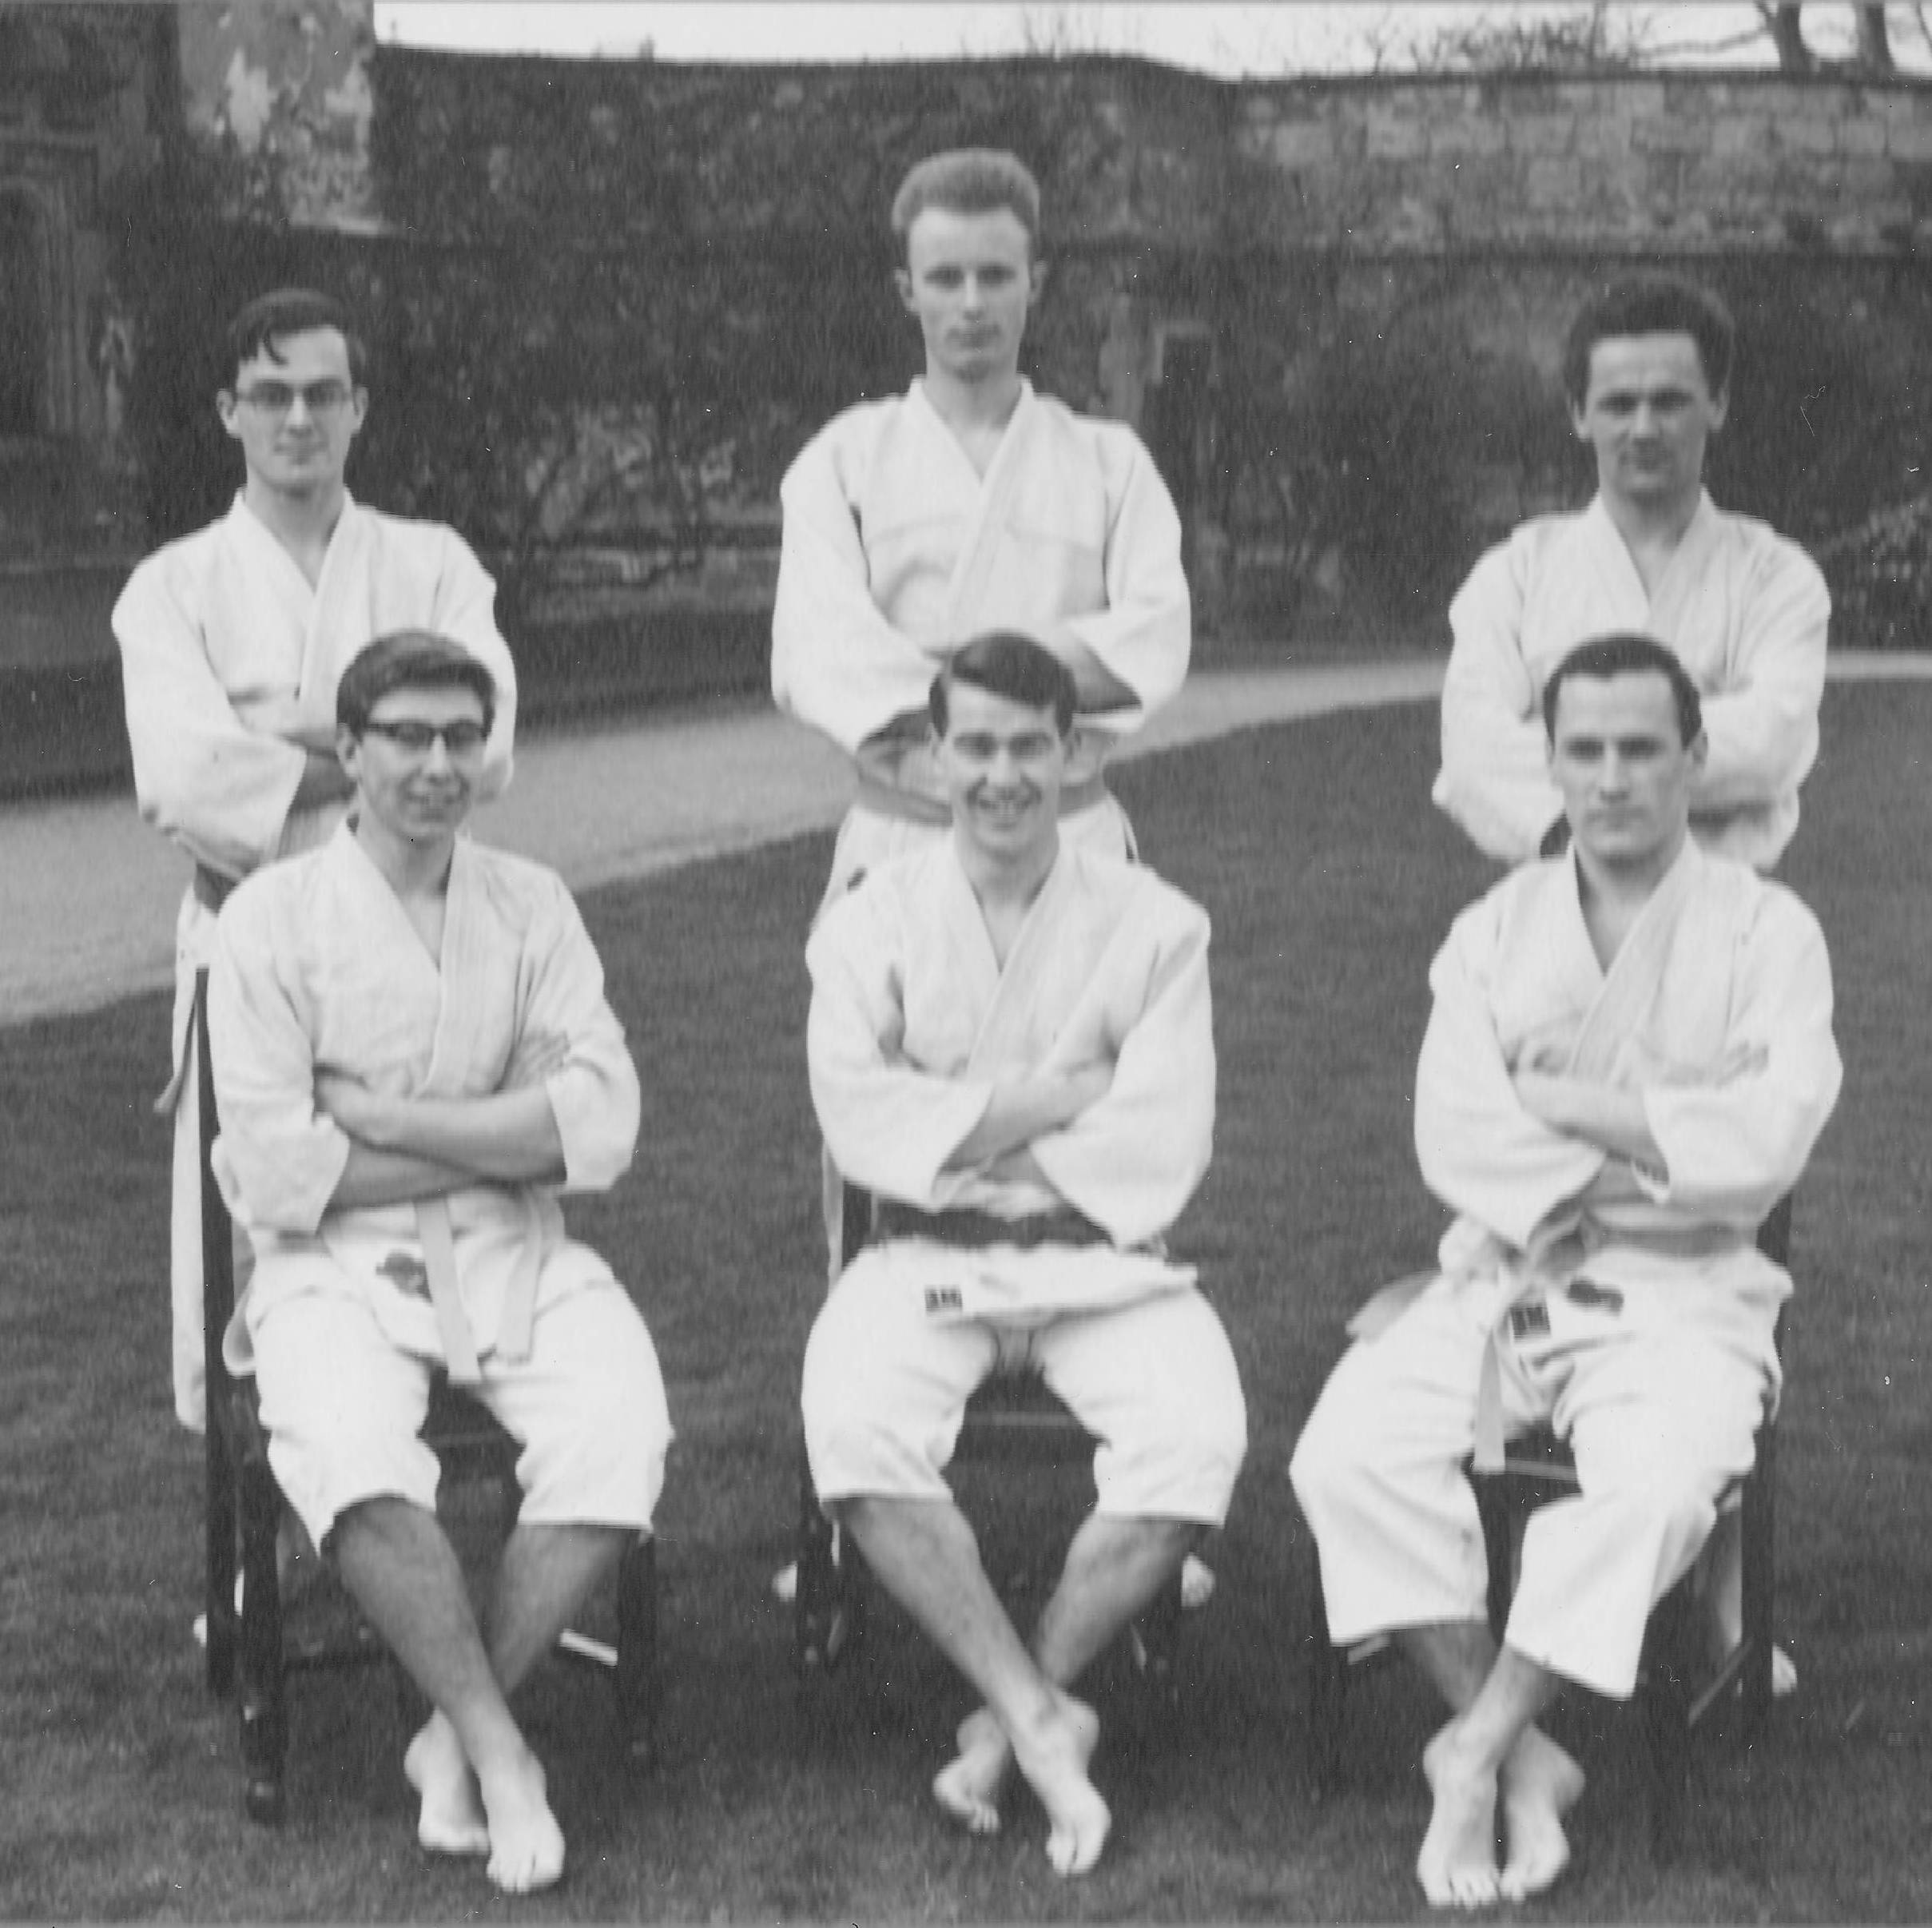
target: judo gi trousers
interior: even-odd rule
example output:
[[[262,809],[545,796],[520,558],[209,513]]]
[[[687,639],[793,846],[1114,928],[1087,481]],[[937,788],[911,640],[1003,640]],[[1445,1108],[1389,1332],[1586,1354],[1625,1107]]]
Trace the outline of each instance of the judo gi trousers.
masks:
[[[1650,1609],[1688,1569],[1707,1540],[1723,1490],[1750,1469],[1769,1389],[1763,1368],[1714,1331],[1699,1332],[1694,1306],[1675,1300],[1675,1315],[1628,1320],[1623,1311],[1552,1298],[1548,1331],[1519,1341],[1505,1325],[1497,1339],[1505,1436],[1548,1421],[1571,1445],[1581,1490],[1538,1509],[1526,1529],[1505,1644],[1542,1668],[1614,1699],[1632,1695]],[[1437,1278],[1392,1326],[1348,1351],[1326,1385],[1293,1455],[1290,1477],[1317,1540],[1332,1638],[1344,1647],[1379,1632],[1486,1618],[1486,1560],[1475,1498],[1462,1467],[1473,1449],[1479,1380],[1498,1304],[1493,1282]]]

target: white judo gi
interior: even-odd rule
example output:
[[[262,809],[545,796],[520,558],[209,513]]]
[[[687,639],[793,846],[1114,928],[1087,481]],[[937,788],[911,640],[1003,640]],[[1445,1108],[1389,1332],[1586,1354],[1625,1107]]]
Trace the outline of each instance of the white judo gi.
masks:
[[[841,832],[829,894],[839,893],[853,875],[944,830],[948,821],[944,789],[924,726],[888,729],[909,712],[924,713],[933,676],[959,645],[991,629],[1015,629],[1056,652],[1081,645],[1135,696],[1132,705],[1081,718],[1061,821],[1063,837],[1119,856],[1131,849],[1125,815],[1100,785],[1099,769],[1116,739],[1139,728],[1181,687],[1190,654],[1190,609],[1177,514],[1147,450],[1126,427],[1077,415],[1022,382],[1020,398],[984,479],[916,380],[906,395],[861,405],[838,415],[801,453],[781,483],[784,531],[773,619],[773,690],[780,709],[829,737],[856,761],[859,796]]]
[[[346,499],[315,586],[239,496],[225,519],[158,551],[136,568],[114,610],[137,798],[142,817],[183,849],[199,868],[178,916],[172,1081],[161,1103],[175,1112],[171,1266],[175,1401],[181,1423],[199,1430],[205,1420],[198,1094],[189,1059],[195,976],[213,957],[215,903],[225,886],[270,861],[320,845],[342,818],[342,804],[291,814],[308,748],[333,749],[336,685],[346,665],[370,640],[400,629],[427,628],[469,647],[496,680],[497,709],[480,784],[483,796],[497,794],[510,780],[516,704],[515,666],[493,621],[494,583],[459,537],[440,526],[388,517]]]
[[[347,1135],[314,1104],[315,1076],[324,1069],[394,1096],[475,1098],[542,1079],[563,1144],[563,1191],[608,1189],[630,1166],[639,1122],[639,1087],[592,946],[563,882],[542,867],[459,838],[455,845],[440,959],[431,959],[394,892],[344,824],[323,849],[268,867],[238,888],[221,914],[209,1006],[222,1128],[214,1158],[225,1199],[253,1241],[256,1268],[229,1336],[231,1363],[256,1372],[275,1474],[317,1544],[348,1505],[388,1493],[434,1506],[437,1463],[417,1438],[432,1362],[445,1360],[444,1330],[431,1298],[429,1230],[418,1204],[339,1209],[328,1203],[350,1153]],[[478,1394],[526,1448],[519,1462],[525,1522],[647,1527],[660,1489],[670,1431],[661,1375],[642,1320],[600,1257],[566,1237],[553,1186],[481,1183],[448,1195],[447,1217],[456,1289],[481,1366]]]
[[[1512,864],[1534,856],[1563,805],[1548,768],[1540,694],[1552,670],[1579,643],[1613,631],[1637,631],[1667,644],[1683,662],[1702,694],[1709,755],[1692,790],[1692,834],[1707,848],[1768,871],[1788,844],[1799,821],[1799,786],[1816,759],[1831,601],[1821,572],[1802,550],[1757,520],[1718,510],[1704,493],[1654,598],[1648,594],[1626,545],[1600,497],[1580,513],[1534,518],[1481,559],[1449,607],[1453,644],[1443,693],[1441,768],[1433,798],[1486,854]]]
[[[1094,1468],[1103,1514],[1222,1523],[1246,1448],[1245,1413],[1232,1351],[1190,1267],[1170,1262],[1161,1239],[1205,1174],[1210,1151],[1215,1079],[1204,912],[1144,869],[1064,845],[1002,968],[996,961],[977,900],[949,838],[882,865],[827,912],[807,949],[813,987],[807,1048],[821,1127],[841,1168],[881,1198],[936,1219],[929,1236],[912,1224],[865,1250],[833,1286],[808,1346],[802,1395],[809,1453],[821,1497],[939,1497],[970,1392],[1000,1365],[1036,1368],[1100,1441]],[[948,1172],[945,1162],[980,1121],[999,1079],[1112,1063],[1111,1089],[1071,1125],[1034,1140],[1031,1154],[1047,1181],[992,1167]],[[1064,1241],[1035,1244],[1046,1214],[1086,1221]]]
[[[1457,1214],[1419,1296],[1393,1288],[1393,1321],[1358,1339],[1331,1376],[1296,1449],[1290,1475],[1317,1540],[1332,1634],[1343,1645],[1390,1628],[1484,1619],[1487,1577],[1475,1501],[1461,1465],[1481,1444],[1477,1427],[1486,1376],[1506,1433],[1548,1420],[1571,1441],[1582,1490],[1538,1510],[1527,1530],[1507,1643],[1539,1665],[1614,1698],[1632,1692],[1648,1613],[1701,1550],[1724,1486],[1751,1467],[1755,1430],[1780,1385],[1773,1329],[1791,1280],[1756,1250],[1754,1228],[1800,1175],[1840,1088],[1828,958],[1816,921],[1789,892],[1689,841],[1605,973],[1584,923],[1572,857],[1527,865],[1458,919],[1431,971],[1435,1002],[1417,1071],[1415,1135],[1425,1181]],[[1642,1168],[1541,1124],[1517,1099],[1512,1075],[1526,1065],[1640,1091],[1662,1168]]]

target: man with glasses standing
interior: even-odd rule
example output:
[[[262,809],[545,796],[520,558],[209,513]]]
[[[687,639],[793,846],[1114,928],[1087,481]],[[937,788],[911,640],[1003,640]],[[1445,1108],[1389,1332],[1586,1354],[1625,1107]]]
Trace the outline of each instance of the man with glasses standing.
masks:
[[[322,844],[341,817],[351,789],[335,753],[336,685],[345,666],[375,636],[421,628],[455,639],[487,669],[499,694],[479,785],[483,797],[499,793],[510,777],[515,709],[515,666],[493,620],[494,585],[464,543],[447,527],[382,515],[354,502],[344,483],[347,458],[367,412],[364,349],[348,311],[323,294],[284,288],[251,302],[231,324],[217,412],[244,456],[244,484],[225,518],[163,548],[135,570],[113,612],[141,814],[186,853],[196,867],[177,920],[173,1079],[161,1104],[176,1116],[172,1253],[176,1408],[185,1426],[205,1425],[198,1108],[189,1048],[196,975],[212,958],[215,912],[236,882],[270,861]]]

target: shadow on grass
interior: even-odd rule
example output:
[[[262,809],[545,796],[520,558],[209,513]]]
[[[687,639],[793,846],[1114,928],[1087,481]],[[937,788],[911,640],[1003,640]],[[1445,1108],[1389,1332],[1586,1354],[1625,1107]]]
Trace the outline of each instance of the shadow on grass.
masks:
[[[1016,1799],[1001,1837],[971,1843],[941,1826],[925,1793],[966,1695],[896,1613],[880,1611],[865,1664],[797,1713],[785,1613],[767,1590],[793,1530],[797,1373],[820,1270],[800,945],[829,856],[821,837],[590,896],[585,904],[648,1094],[639,1161],[616,1195],[574,1205],[574,1227],[610,1255],[651,1322],[679,1432],[662,1517],[666,1763],[643,1787],[613,1776],[602,1690],[574,1673],[545,1670],[523,1703],[572,1844],[567,1886],[513,1910],[526,1919],[1381,1919],[1421,1913],[1409,1870],[1426,1811],[1414,1758],[1433,1720],[1419,1688],[1397,1669],[1365,1684],[1352,1712],[1342,1787],[1314,1807],[1300,1767],[1308,1540],[1286,1485],[1286,1457],[1357,1301],[1429,1251],[1443,1222],[1416,1177],[1408,1117],[1429,958],[1451,918],[1493,876],[1427,806],[1435,721],[1419,708],[1262,730],[1134,765],[1119,780],[1150,859],[1212,912],[1222,1097],[1215,1167],[1177,1242],[1199,1261],[1238,1348],[1251,1411],[1252,1457],[1215,1561],[1222,1585],[1185,1646],[1186,1707],[1164,1732],[1114,1661],[1095,1685],[1107,1730],[1095,1774],[1116,1811],[1116,1837],[1093,1878],[1069,1889],[1047,1871],[1038,1813]],[[415,1852],[387,1676],[297,1685],[288,1825],[272,1834],[241,1820],[232,1712],[207,1699],[188,1631],[200,1576],[198,1458],[171,1423],[165,1381],[165,1133],[148,1108],[162,1074],[165,1001],[0,1032],[0,1617],[8,1795],[0,1811],[0,1916],[422,1919],[511,1913],[475,1870]],[[1779,1631],[1803,1676],[1757,1751],[1699,1747],[1691,1855],[1661,1874],[1647,1859],[1640,1736],[1620,1710],[1579,1700],[1559,1716],[1590,1773],[1573,1873],[1533,1918],[1921,1919],[1927,1915],[1927,1614],[1932,1570],[1914,1475],[1929,1457],[1926,956],[1932,857],[1932,691],[1834,689],[1789,878],[1825,921],[1838,972],[1847,1096],[1799,1198],[1781,1492]],[[1012,1496],[976,1469],[962,1489],[986,1529],[990,1567],[1036,1600],[1085,1494],[1077,1477]]]

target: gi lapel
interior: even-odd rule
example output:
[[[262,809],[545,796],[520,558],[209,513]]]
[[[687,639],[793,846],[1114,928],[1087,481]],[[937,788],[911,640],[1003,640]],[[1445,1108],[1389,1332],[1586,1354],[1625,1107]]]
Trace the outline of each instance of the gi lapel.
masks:
[[[953,569],[948,590],[946,637],[952,644],[967,640],[986,626],[986,614],[1003,559],[1004,538],[1015,497],[1026,466],[1025,444],[1035,431],[1038,411],[1031,386],[1023,381],[1020,397],[993,459],[980,484],[976,515]]]

